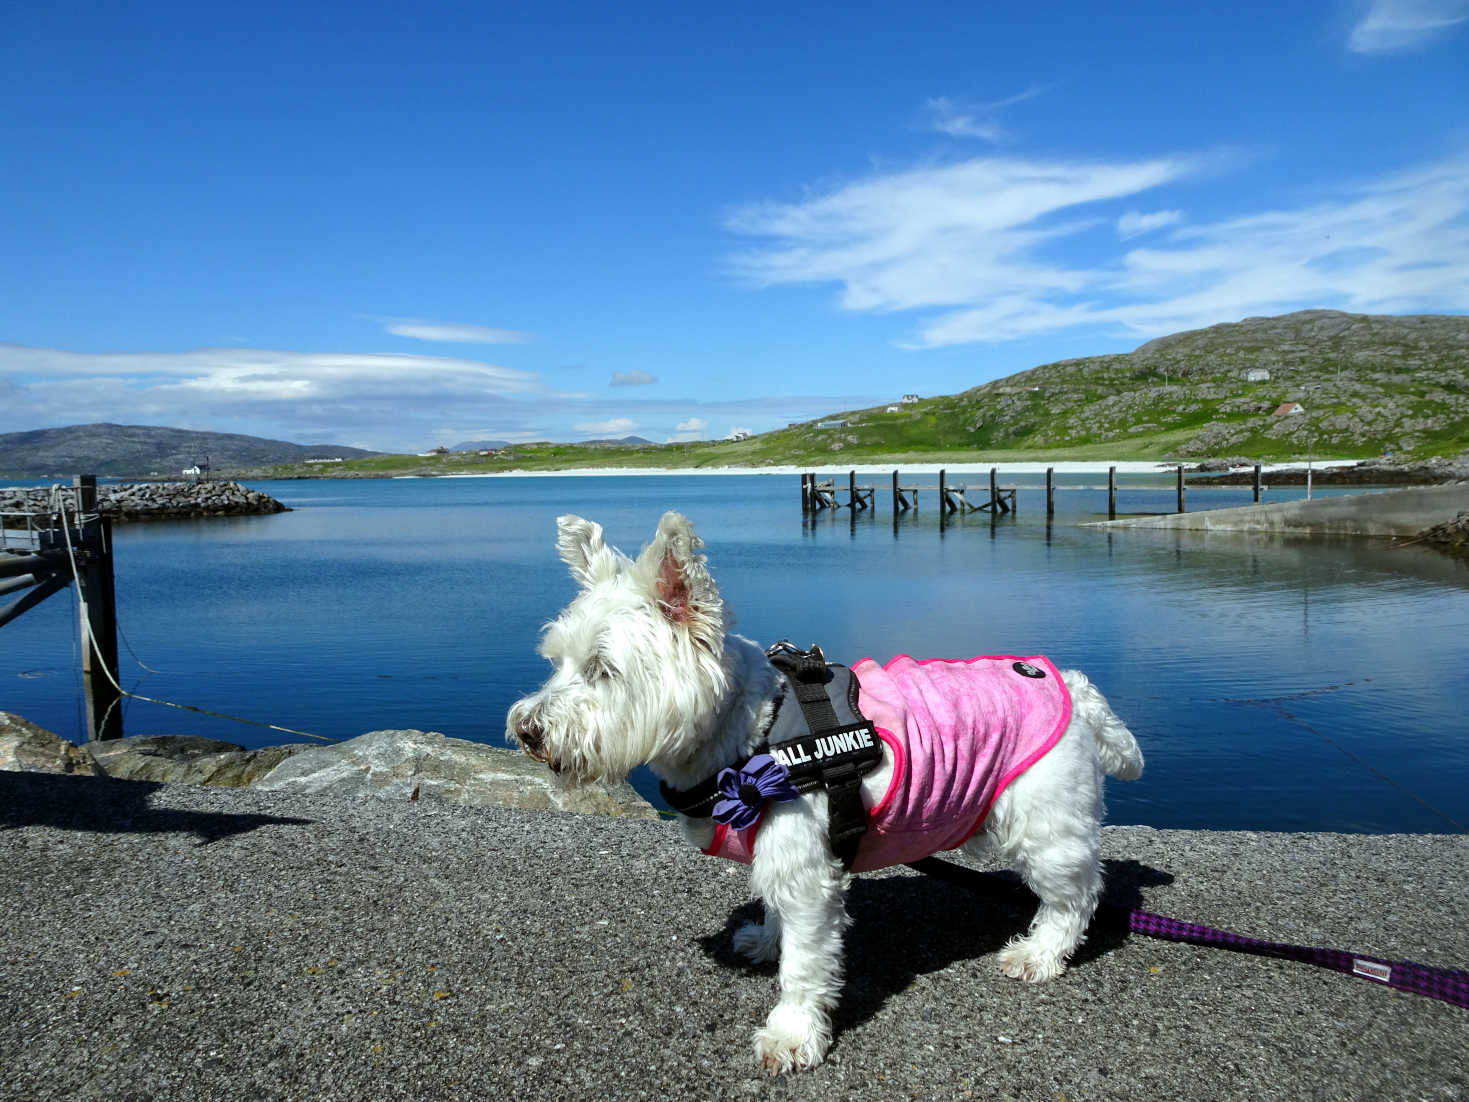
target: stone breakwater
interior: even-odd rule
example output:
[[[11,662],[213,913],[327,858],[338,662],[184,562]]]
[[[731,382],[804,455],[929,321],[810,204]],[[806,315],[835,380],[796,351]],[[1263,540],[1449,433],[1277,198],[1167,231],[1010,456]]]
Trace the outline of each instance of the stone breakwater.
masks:
[[[288,507],[269,495],[230,481],[199,481],[195,482],[146,482],[98,485],[99,512],[119,522],[148,520],[272,514],[289,511]],[[52,490],[48,487],[34,488],[0,488],[0,513],[44,510],[50,501]],[[7,523],[14,526],[17,519],[7,517]],[[63,487],[68,496],[71,487]]]

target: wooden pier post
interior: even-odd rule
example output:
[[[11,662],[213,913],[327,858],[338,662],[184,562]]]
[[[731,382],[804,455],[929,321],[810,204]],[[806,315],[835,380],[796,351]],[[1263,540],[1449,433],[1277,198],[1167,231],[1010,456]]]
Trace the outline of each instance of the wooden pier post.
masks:
[[[943,524],[949,508],[946,486],[946,473],[945,469],[940,469],[939,474],[939,516],[941,527]]]
[[[1109,519],[1116,519],[1116,466],[1110,466],[1108,470],[1108,513]]]
[[[1054,495],[1055,488],[1054,481],[1054,468],[1049,466],[1046,470],[1046,516],[1049,518],[1053,517],[1055,512]]]
[[[990,508],[992,517],[998,513],[1002,508],[997,483],[997,469],[992,466],[989,472],[990,504]]]
[[[854,514],[861,507],[857,497],[855,477],[855,469],[849,470],[849,495],[848,506],[850,511]]]
[[[1177,468],[1177,512],[1181,514],[1186,512],[1185,499],[1185,478],[1183,465],[1179,464]]]
[[[1262,464],[1256,463],[1253,468],[1253,499],[1255,503],[1259,503],[1261,499],[1261,492],[1262,488],[1261,481]]]
[[[118,668],[117,626],[110,518],[97,514],[97,492],[95,475],[74,476],[73,485],[81,534],[78,574],[83,682],[87,731],[92,740],[120,739],[123,734],[120,694],[112,681]]]
[[[905,507],[901,501],[901,497],[899,491],[899,472],[895,469],[892,473],[892,514],[895,518]]]

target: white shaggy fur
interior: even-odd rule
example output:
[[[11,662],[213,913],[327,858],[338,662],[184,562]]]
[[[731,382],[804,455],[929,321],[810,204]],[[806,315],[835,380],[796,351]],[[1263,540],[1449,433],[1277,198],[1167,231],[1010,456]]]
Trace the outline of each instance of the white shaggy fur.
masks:
[[[661,521],[654,539],[634,562],[604,542],[601,526],[573,515],[558,518],[558,550],[582,588],[569,607],[545,629],[540,650],[555,668],[545,686],[511,706],[506,730],[529,754],[574,779],[614,779],[643,763],[674,788],[687,788],[753,752],[772,718],[779,677],[759,645],[727,630],[732,622],[698,549],[702,545],[687,519],[670,511]],[[1135,739],[1083,674],[1067,670],[1062,675],[1073,697],[1072,718],[1056,746],[1001,793],[980,833],[963,848],[1000,856],[1014,866],[1041,901],[1027,935],[1015,937],[998,956],[999,968],[1011,977],[1036,982],[1057,977],[1083,938],[1102,889],[1099,852],[1103,774],[1134,780],[1144,764]],[[821,1063],[831,1043],[830,1013],[843,983],[844,871],[828,847],[826,797],[818,791],[791,802],[768,805],[751,870],[752,891],[765,903],[766,922],[748,924],[735,934],[734,948],[752,962],[779,960],[780,999],[754,1040],[756,1058],[772,1074],[807,1069]],[[891,775],[890,761],[864,778],[864,797],[869,806],[882,797]],[[687,838],[702,850],[713,842],[713,821],[680,818]]]

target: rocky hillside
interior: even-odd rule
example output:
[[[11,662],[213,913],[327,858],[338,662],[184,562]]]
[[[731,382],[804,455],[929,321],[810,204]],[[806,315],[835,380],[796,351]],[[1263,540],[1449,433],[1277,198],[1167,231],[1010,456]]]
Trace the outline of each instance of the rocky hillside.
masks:
[[[300,463],[315,459],[368,457],[379,453],[335,445],[304,445],[244,435],[204,432],[161,427],[101,423],[0,434],[0,476],[22,478],[64,476],[81,473],[117,476],[178,476],[182,471],[207,462],[212,470],[287,463]]]
[[[1469,448],[1469,316],[1390,317],[1312,310],[1276,317],[1253,318],[1152,340],[1132,352],[1055,362],[952,395],[928,399],[890,411],[886,406],[836,415],[846,425],[819,429],[817,421],[767,436],[803,438],[800,450],[809,453],[942,450],[1037,451],[1106,445],[1117,454],[1274,457],[1304,455],[1452,454]],[[1298,403],[1302,412],[1276,413],[1285,403]]]

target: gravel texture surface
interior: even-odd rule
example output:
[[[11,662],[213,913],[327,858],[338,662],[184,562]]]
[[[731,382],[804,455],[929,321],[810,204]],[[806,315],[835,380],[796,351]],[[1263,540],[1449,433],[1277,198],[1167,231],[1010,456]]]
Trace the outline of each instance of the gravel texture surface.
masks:
[[[150,1099],[820,1099],[1469,1099],[1469,1011],[1304,965],[1152,940],[1099,921],[1069,973],[1048,985],[1028,986],[999,975],[993,954],[1029,918],[1025,906],[967,883],[903,870],[856,879],[849,894],[848,978],[828,1063],[807,1075],[768,1080],[753,1065],[749,1034],[774,1003],[775,972],[738,963],[730,950],[734,925],[752,915],[743,869],[686,851],[671,824],[416,801],[316,796],[0,772],[0,860],[4,867],[0,960],[0,1099]],[[1214,833],[1112,828],[1105,837],[1110,901],[1266,938],[1454,967],[1469,966],[1469,837]]]

